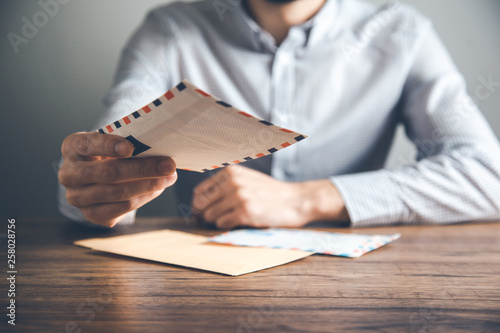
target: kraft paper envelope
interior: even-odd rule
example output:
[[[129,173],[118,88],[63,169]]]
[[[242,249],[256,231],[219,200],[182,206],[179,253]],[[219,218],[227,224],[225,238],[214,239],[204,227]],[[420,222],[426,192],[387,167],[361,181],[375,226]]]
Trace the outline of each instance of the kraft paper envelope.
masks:
[[[100,133],[118,135],[124,137],[134,144],[133,157],[167,156],[174,159],[178,168],[193,171],[204,172],[263,157],[288,147],[306,138],[306,136],[284,128],[279,127],[267,121],[254,117],[203,91],[185,80],[154,101],[140,109],[98,130]]]
[[[308,252],[280,249],[257,248],[220,245],[207,242],[207,237],[171,230],[160,230],[128,235],[105,238],[96,238],[77,241],[74,244],[95,250],[171,264],[235,276],[241,275],[284,264],[304,258],[313,254]]]

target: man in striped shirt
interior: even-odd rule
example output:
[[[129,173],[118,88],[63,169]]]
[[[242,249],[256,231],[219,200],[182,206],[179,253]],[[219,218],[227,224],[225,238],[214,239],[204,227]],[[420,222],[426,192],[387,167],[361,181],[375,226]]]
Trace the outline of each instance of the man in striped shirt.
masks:
[[[495,136],[471,98],[467,95],[465,83],[428,20],[409,7],[398,3],[379,8],[358,0],[208,0],[194,3],[178,3],[153,10],[124,50],[114,85],[106,98],[107,112],[100,120],[98,127],[115,120],[148,103],[184,78],[239,108],[275,124],[309,135],[308,139],[273,155],[245,165],[229,167],[212,176],[176,172],[175,161],[169,158],[126,159],[132,154],[133,146],[121,137],[96,133],[77,133],[68,137],[62,144],[63,164],[59,172],[61,212],[72,219],[110,226],[133,222],[136,210],[159,195],[179,178],[180,200],[189,203],[199,216],[221,228],[243,226],[266,227],[301,227],[314,220],[347,221],[354,227],[389,224],[434,223],[439,224],[500,218],[500,147]],[[401,123],[418,150],[417,160],[395,169],[385,169],[384,165],[397,125]],[[490,77],[488,89],[500,85]]]

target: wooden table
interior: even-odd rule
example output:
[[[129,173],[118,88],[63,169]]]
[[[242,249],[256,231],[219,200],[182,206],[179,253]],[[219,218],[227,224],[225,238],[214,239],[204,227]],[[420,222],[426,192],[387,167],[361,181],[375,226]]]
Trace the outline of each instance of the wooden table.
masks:
[[[356,230],[344,229],[328,229],[332,231],[374,233],[402,233],[402,239],[357,259],[350,259],[315,255],[290,264],[238,277],[230,277],[212,273],[92,251],[72,245],[73,240],[168,228],[209,235],[218,233],[180,220],[164,219],[140,219],[131,229],[107,231],[91,229],[63,220],[29,220],[17,219],[17,315],[15,328],[6,325],[5,308],[3,301],[0,329],[15,332],[310,332],[376,331],[381,332],[500,332],[500,223],[458,225],[438,227],[393,227]],[[3,282],[2,298],[6,296],[7,285]],[[5,239],[2,239],[2,252],[5,252]],[[6,275],[5,264],[1,273]]]

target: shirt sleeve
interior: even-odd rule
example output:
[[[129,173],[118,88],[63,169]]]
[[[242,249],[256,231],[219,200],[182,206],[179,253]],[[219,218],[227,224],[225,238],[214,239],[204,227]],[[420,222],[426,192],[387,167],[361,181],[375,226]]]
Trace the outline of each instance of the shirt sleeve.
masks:
[[[465,82],[434,30],[429,29],[423,38],[408,76],[401,102],[401,118],[407,134],[418,150],[417,161],[395,169],[332,177],[332,181],[344,199],[353,227],[362,227],[395,224],[440,224],[498,219],[500,215],[500,147],[497,139],[475,103],[482,99],[494,83],[476,90],[474,98],[468,96]]]
[[[142,25],[131,38],[122,53],[118,68],[115,75],[113,86],[103,101],[105,106],[106,110],[98,120],[94,128],[97,129],[125,116],[142,107],[165,92],[172,83],[169,74],[167,58],[171,62],[175,43],[174,36],[168,25],[168,21],[162,18],[158,11],[152,11]],[[65,187],[59,184],[58,191],[58,205],[60,213],[69,219],[91,225],[81,211],[67,203]],[[120,223],[120,225],[131,224],[135,221],[136,211],[127,214]]]

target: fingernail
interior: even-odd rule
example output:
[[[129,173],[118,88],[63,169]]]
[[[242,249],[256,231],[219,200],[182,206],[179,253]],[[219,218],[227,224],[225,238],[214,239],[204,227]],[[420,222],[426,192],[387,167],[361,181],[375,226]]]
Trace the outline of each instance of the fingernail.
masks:
[[[130,155],[130,145],[125,142],[121,142],[116,144],[115,143],[114,149],[115,153],[119,156],[126,156]]]
[[[166,177],[166,178],[169,182],[176,181],[178,176],[176,171],[174,171],[174,173]]]
[[[176,172],[174,172],[174,173],[163,178],[162,179],[163,185],[161,186],[165,187],[170,186],[175,182],[177,177]]]
[[[164,174],[166,175],[170,174],[174,171],[172,162],[169,160],[164,160],[160,162],[159,161],[158,167],[160,174]]]

